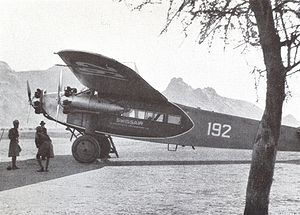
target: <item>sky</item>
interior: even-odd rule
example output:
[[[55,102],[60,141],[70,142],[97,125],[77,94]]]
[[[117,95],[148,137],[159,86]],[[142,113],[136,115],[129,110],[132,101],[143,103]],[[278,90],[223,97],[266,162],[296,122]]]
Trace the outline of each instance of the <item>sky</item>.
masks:
[[[142,11],[133,11],[126,5],[117,1],[105,0],[0,0],[0,61],[6,61],[14,71],[39,70],[47,69],[56,64],[63,64],[62,60],[53,53],[67,49],[80,50],[98,53],[115,59],[120,62],[134,62],[138,69],[139,74],[150,84],[159,91],[163,91],[173,77],[181,77],[188,84],[194,88],[213,87],[220,96],[248,101],[255,104],[263,109],[265,101],[265,80],[261,80],[258,90],[255,90],[255,77],[251,72],[254,66],[262,66],[262,55],[259,49],[242,55],[240,50],[229,46],[224,50],[224,43],[220,40],[216,39],[211,49],[206,44],[198,45],[197,40],[197,29],[192,27],[189,36],[185,39],[180,23],[174,23],[166,33],[160,34],[166,22],[167,5],[162,4],[156,7],[150,7]],[[292,114],[300,121],[300,73],[288,78],[289,88],[293,95],[284,103],[283,115]]]

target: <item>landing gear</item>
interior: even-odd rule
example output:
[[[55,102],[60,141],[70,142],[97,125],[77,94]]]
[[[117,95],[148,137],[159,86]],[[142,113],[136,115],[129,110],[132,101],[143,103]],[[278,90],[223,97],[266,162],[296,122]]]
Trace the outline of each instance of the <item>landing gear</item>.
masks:
[[[73,156],[78,162],[85,163],[92,163],[98,158],[105,160],[109,158],[110,158],[110,153],[115,153],[116,156],[119,157],[115,146],[113,142],[111,137],[102,134],[94,135],[88,135],[84,134],[84,135],[77,138],[74,142],[72,146],[72,152]]]
[[[99,158],[101,159],[105,159],[110,158],[109,153],[110,153],[111,145],[109,139],[104,135],[100,135],[98,136],[100,151]]]
[[[74,142],[72,146],[72,152],[73,156],[78,162],[85,163],[91,163],[95,161],[99,156],[101,151],[99,145],[99,141],[98,143],[97,139],[92,136],[88,135],[85,135],[78,137]]]
[[[118,159],[119,157],[119,156],[113,141],[111,137],[112,136],[104,135],[99,135],[98,138],[100,150],[100,153],[99,158],[105,160],[109,158],[111,158],[110,153],[114,153]]]

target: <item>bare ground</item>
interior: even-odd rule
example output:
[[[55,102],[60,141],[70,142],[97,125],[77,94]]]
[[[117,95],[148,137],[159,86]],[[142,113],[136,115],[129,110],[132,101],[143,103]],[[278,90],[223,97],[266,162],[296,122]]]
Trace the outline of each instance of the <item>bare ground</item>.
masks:
[[[34,158],[36,150],[31,139],[20,141],[23,149],[18,164],[21,169],[13,171],[5,170],[8,164],[7,151],[8,142],[2,141],[0,147],[1,162],[0,167],[0,175],[1,179],[0,188],[0,206],[1,214],[243,214],[244,201],[251,156],[251,151],[245,150],[237,150],[202,148],[197,148],[193,150],[189,147],[179,147],[177,152],[168,152],[165,145],[120,139],[115,140],[121,158],[113,158],[107,163],[98,162],[88,165],[78,163],[72,158],[70,150],[71,143],[66,138],[55,138],[53,142],[56,155],[50,164],[50,173],[37,173],[38,166]],[[300,176],[300,152],[279,152],[270,199],[270,214],[299,214],[300,206]]]

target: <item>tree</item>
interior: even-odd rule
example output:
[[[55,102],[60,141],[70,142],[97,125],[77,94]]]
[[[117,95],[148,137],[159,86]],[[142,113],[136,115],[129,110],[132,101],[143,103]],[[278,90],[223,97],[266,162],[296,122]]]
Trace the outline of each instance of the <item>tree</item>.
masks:
[[[265,108],[253,146],[252,159],[248,181],[245,207],[244,214],[258,215],[268,214],[269,195],[270,193],[274,171],[278,142],[280,132],[282,113],[282,106],[286,96],[286,77],[299,71],[300,57],[298,51],[300,44],[300,4],[298,0],[182,0],[178,1],[170,0],[167,12],[167,21],[162,33],[167,31],[171,24],[176,20],[180,20],[183,25],[183,30],[187,36],[191,25],[197,25],[199,36],[198,41],[200,44],[208,40],[210,45],[216,36],[223,37],[225,46],[231,37],[231,33],[239,31],[239,35],[243,38],[243,42],[236,41],[246,48],[250,46],[255,47],[260,47],[262,51],[265,68],[261,70],[256,68],[256,71],[266,74],[267,82],[266,99]],[[142,0],[130,5],[135,9],[140,10],[149,5],[157,4],[161,4],[163,1],[155,0]]]

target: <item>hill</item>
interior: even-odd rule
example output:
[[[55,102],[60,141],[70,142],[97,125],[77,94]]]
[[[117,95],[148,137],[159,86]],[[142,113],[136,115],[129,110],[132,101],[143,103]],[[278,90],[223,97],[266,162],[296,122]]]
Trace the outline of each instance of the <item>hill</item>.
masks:
[[[45,118],[41,115],[34,114],[33,109],[29,106],[27,92],[27,80],[29,81],[32,95],[37,88],[44,89],[48,92],[56,92],[58,88],[59,76],[61,69],[63,73],[63,83],[67,84],[72,83],[72,87],[76,87],[80,89],[83,87],[80,83],[75,77],[72,72],[69,71],[68,68],[55,66],[50,68],[46,70],[34,71],[27,71],[17,72],[11,69],[7,63],[0,61],[0,100],[1,98],[0,109],[2,114],[0,116],[0,127],[11,127],[13,119],[18,119],[20,122],[20,127],[35,127],[42,120]],[[47,123],[49,127],[54,127],[57,125],[54,123]]]
[[[173,78],[170,82],[167,87],[162,93],[171,101],[177,103],[183,104],[189,106],[222,113],[244,117],[249,118],[260,120],[263,114],[263,110],[250,102],[228,98],[220,96],[214,89],[209,87],[202,89],[198,88],[194,89],[186,83],[184,82],[182,78]],[[291,126],[299,126],[300,124],[291,114],[283,118],[283,124]]]
[[[11,127],[13,119],[19,119],[20,123],[20,127],[25,127],[32,128],[37,126],[41,120],[44,120],[44,117],[33,113],[33,109],[29,106],[27,94],[27,90],[26,81],[29,81],[32,93],[38,88],[46,90],[49,92],[57,92],[60,70],[63,74],[63,87],[69,85],[78,89],[82,89],[83,87],[70,70],[66,67],[61,67],[55,66],[46,70],[34,71],[25,71],[17,72],[11,69],[7,63],[0,61],[0,98],[2,102],[0,104],[0,110],[2,114],[0,116],[0,127]],[[173,78],[163,93],[170,101],[194,107],[199,107],[203,109],[255,119],[260,119],[263,112],[260,108],[249,102],[223,97],[217,94],[217,92],[212,88],[194,89],[183,81],[181,78]],[[283,122],[288,125],[295,126],[299,126],[300,123],[291,115],[284,118]],[[56,127],[57,125],[53,122],[48,122],[46,127]]]
[[[0,108],[1,112],[0,117],[0,124],[3,128],[3,126],[11,125],[13,120],[15,119],[19,119],[26,108],[26,102],[23,102],[24,98],[20,92],[21,86],[17,73],[12,70],[5,62],[0,62],[0,101],[1,99]]]

